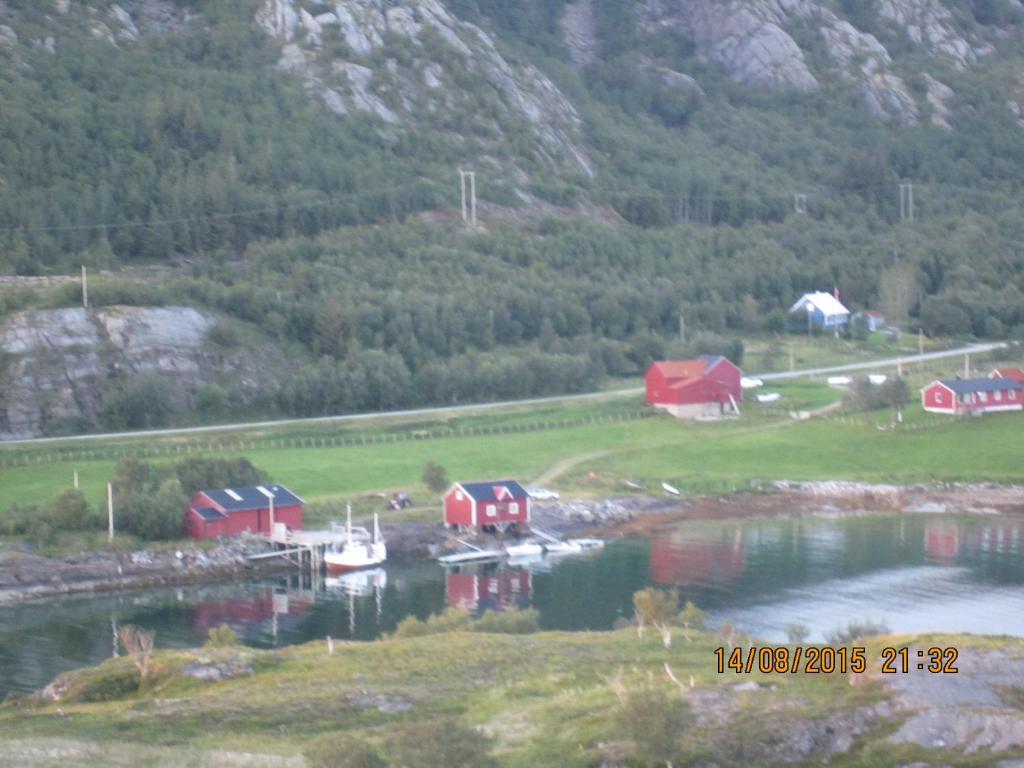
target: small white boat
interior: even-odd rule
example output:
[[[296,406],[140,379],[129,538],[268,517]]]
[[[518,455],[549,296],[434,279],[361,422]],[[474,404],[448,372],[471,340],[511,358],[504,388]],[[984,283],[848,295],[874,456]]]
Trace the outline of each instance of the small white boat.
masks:
[[[511,558],[526,558],[539,556],[544,553],[544,546],[538,542],[532,541],[526,541],[505,547],[506,554]]]
[[[353,528],[351,521],[351,505],[347,509],[347,536],[345,541],[340,547],[336,546],[324,553],[324,563],[328,573],[335,574],[349,572],[380,565],[387,559],[386,545],[380,534],[378,515],[374,513],[374,529],[372,538],[364,528]]]
[[[439,557],[437,561],[443,565],[451,565],[469,562],[484,560],[500,559],[508,556],[507,551],[502,549],[483,549],[461,539],[455,539],[460,543],[469,548],[468,550]]]
[[[781,397],[781,394],[776,392],[769,392],[771,393],[756,394],[756,400],[760,403],[769,403],[778,401]]]
[[[577,554],[584,550],[579,544],[568,541],[551,541],[544,544],[545,551],[548,555]]]
[[[585,537],[583,538],[576,538],[568,540],[567,544],[578,546],[581,551],[594,550],[603,548],[605,545],[605,541],[597,538]]]
[[[681,495],[681,490],[665,482],[662,482],[661,485],[664,490],[668,493],[675,496]]]

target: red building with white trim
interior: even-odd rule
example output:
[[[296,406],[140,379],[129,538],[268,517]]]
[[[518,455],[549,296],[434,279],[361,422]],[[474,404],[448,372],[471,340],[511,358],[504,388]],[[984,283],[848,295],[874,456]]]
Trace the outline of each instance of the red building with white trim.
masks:
[[[696,359],[679,361],[659,361],[652,364],[645,375],[646,403],[665,410],[677,418],[708,418],[738,412],[738,404],[742,399],[741,370],[724,357],[705,355]]]
[[[184,532],[186,536],[202,539],[236,535],[247,531],[269,535],[271,531],[271,513],[269,496],[273,496],[273,522],[285,524],[289,529],[303,529],[303,500],[281,485],[271,485],[199,491],[192,497],[184,516]]]
[[[922,389],[922,407],[929,412],[956,415],[968,413],[983,413],[1024,409],[1024,385],[1011,378],[995,378],[936,380]]]
[[[495,529],[504,529],[513,524],[527,524],[530,519],[530,499],[525,489],[515,479],[468,483],[455,483],[444,496],[444,521],[446,525],[467,528],[481,528],[492,525]]]

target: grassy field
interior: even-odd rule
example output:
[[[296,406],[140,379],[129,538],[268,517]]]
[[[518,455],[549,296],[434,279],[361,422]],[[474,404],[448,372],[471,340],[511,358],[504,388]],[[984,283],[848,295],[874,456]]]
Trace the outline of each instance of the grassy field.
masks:
[[[769,407],[746,401],[741,419],[706,423],[680,422],[662,415],[639,418],[638,402],[630,399],[450,420],[414,421],[335,431],[320,426],[312,433],[251,435],[216,446],[195,445],[204,455],[244,456],[310,502],[339,506],[351,498],[358,511],[381,506],[366,495],[402,489],[411,492],[419,505],[437,504],[420,480],[425,461],[442,463],[451,478],[514,477],[529,483],[554,467],[565,466],[565,472],[547,480],[562,492],[592,494],[626,491],[622,479],[679,484],[693,491],[745,488],[752,479],[843,479],[901,482],[968,480],[1024,481],[1022,415],[1014,413],[957,421],[924,415],[916,404],[907,408],[906,425],[943,423],[926,429],[879,430],[892,417],[887,413],[803,422],[791,421],[789,411],[813,409],[837,400],[841,392],[810,381],[785,381],[764,388],[782,394],[780,402]],[[71,485],[73,470],[78,469],[82,487],[91,503],[102,504],[106,482],[113,474],[115,458],[48,461],[46,452],[35,452],[28,465],[0,469],[0,511],[15,503],[38,503]],[[164,438],[148,446],[180,451],[155,460],[172,461],[185,456],[186,441]],[[416,437],[395,442],[320,446],[334,434],[368,441]],[[287,440],[309,438],[315,444],[289,448]],[[435,437],[460,429],[470,436]],[[124,440],[107,448],[125,449]],[[490,434],[473,434],[473,430],[488,429]],[[589,423],[614,417],[623,420]]]
[[[678,627],[670,649],[651,631],[639,639],[634,629],[584,633],[541,633],[517,636],[459,631],[423,637],[343,644],[330,656],[323,641],[271,652],[232,648],[158,653],[145,692],[136,691],[129,659],[112,659],[99,668],[77,672],[65,700],[53,705],[11,702],[0,708],[0,763],[36,766],[54,763],[26,759],[34,745],[62,749],[65,760],[81,766],[160,765],[280,765],[282,760],[297,756],[319,735],[339,732],[363,737],[386,751],[395,730],[444,714],[489,733],[500,765],[515,768],[594,766],[607,754],[635,754],[635,731],[625,724],[619,695],[646,688],[670,697],[680,693],[665,673],[666,664],[686,688],[683,698],[693,710],[714,711],[721,715],[676,731],[680,764],[702,761],[725,765],[773,765],[792,744],[780,735],[814,731],[818,722],[841,731],[845,712],[883,700],[887,694],[875,675],[854,686],[845,675],[717,675],[714,649],[725,641],[719,636],[695,631],[687,641]],[[885,738],[895,725],[883,717],[853,743],[850,753],[837,758],[842,766],[883,766],[915,762],[961,766],[990,764],[948,751],[889,744]],[[217,683],[203,683],[178,673],[186,662],[221,663],[231,659],[250,665],[254,673]],[[919,642],[958,646],[993,645],[987,638],[926,638]],[[878,647],[893,638],[868,640],[868,663],[877,666]],[[735,692],[732,685],[753,680],[768,686],[758,692]],[[377,709],[381,700],[412,706],[399,715]],[[995,645],[1021,649],[1022,642],[1004,638]],[[803,765],[821,764],[818,755],[794,762]]]

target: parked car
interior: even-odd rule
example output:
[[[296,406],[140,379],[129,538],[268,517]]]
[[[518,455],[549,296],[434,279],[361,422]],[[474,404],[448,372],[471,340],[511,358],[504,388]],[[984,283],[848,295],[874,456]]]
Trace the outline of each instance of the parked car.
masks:
[[[527,488],[526,490],[530,499],[543,501],[558,500],[560,497],[559,493],[545,488]]]

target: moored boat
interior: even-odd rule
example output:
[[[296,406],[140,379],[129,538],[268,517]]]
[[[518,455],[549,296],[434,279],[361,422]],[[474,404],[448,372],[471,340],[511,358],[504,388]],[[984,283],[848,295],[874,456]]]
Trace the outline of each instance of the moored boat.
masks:
[[[365,529],[353,527],[351,523],[351,505],[347,509],[346,539],[340,546],[335,546],[324,553],[324,563],[328,573],[335,574],[349,572],[380,565],[387,560],[386,545],[380,533],[378,515],[374,513],[374,529],[372,539]]]

